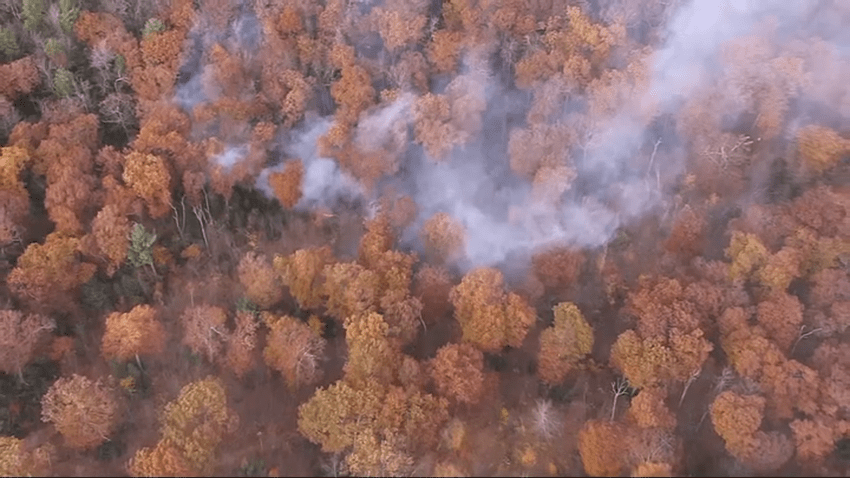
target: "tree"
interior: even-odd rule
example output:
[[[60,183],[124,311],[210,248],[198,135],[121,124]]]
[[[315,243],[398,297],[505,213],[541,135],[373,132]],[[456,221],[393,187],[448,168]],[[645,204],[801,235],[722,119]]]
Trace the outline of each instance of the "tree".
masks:
[[[92,235],[99,253],[107,260],[107,273],[110,277],[120,268],[127,256],[130,245],[130,225],[127,218],[116,205],[108,204],[95,217],[92,222]]]
[[[372,85],[371,77],[365,69],[352,61],[353,55],[349,58],[346,54],[346,58],[340,66],[340,78],[332,84],[330,89],[331,95],[338,106],[336,114],[337,122],[342,125],[351,125],[355,124],[361,112],[374,103],[376,93]],[[337,44],[334,48],[341,46]]]
[[[844,420],[836,420],[827,416],[819,415],[809,419],[796,419],[790,423],[796,446],[796,455],[799,461],[806,462],[814,462],[825,457],[834,450],[836,441],[850,432],[850,421]]]
[[[40,77],[36,62],[32,56],[28,56],[9,63],[0,65],[0,75],[5,79],[0,88],[0,96],[4,96],[13,100],[23,95],[27,95],[34,91],[40,82]]]
[[[438,349],[435,357],[430,364],[430,374],[436,385],[438,391],[441,395],[459,403],[474,404],[480,400],[484,389],[484,358],[483,353],[470,344],[448,344]]]
[[[380,7],[373,9],[370,15],[376,24],[387,51],[392,52],[409,45],[418,43],[422,37],[427,20],[426,13],[427,3],[420,0],[409,2],[398,0],[393,0],[386,3],[385,7]]]
[[[161,440],[152,448],[147,447],[139,449],[129,462],[127,467],[129,472],[132,476],[142,477],[159,476],[189,476],[195,473],[186,459],[174,445]]]
[[[322,378],[323,372],[321,366],[327,342],[308,325],[290,316],[277,317],[264,312],[264,320],[270,329],[263,355],[266,363],[272,368],[280,372],[291,389],[295,389],[302,386],[314,384]]]
[[[380,278],[378,274],[354,262],[349,263],[337,263],[325,265],[323,272],[324,282],[323,286],[324,294],[328,297],[326,305],[328,312],[342,322],[347,318],[356,315],[375,311],[380,291]]]
[[[166,338],[164,329],[158,318],[156,309],[148,305],[138,305],[126,313],[113,312],[106,318],[106,328],[102,341],[101,351],[105,358],[125,361],[140,355],[157,355],[161,353],[164,347]]]
[[[591,351],[594,343],[593,329],[586,321],[578,307],[571,303],[565,302],[557,305],[553,308],[554,316],[554,325],[546,329],[540,334],[540,347],[538,357],[538,372],[541,379],[553,385],[559,384],[584,356],[588,355]]]
[[[374,312],[366,314],[349,316],[344,322],[346,334],[346,342],[348,346],[348,359],[344,367],[345,379],[355,387],[363,387],[369,382],[374,381],[378,383],[390,383],[394,381],[395,372],[400,360],[400,355],[389,339],[389,326],[380,314]]]
[[[681,381],[686,380],[702,367],[713,347],[704,337],[702,330],[697,328],[687,334],[677,331],[671,332],[668,337],[654,336],[644,338],[633,330],[629,330],[619,335],[611,350],[611,361],[637,389],[676,380]]]
[[[246,291],[246,296],[253,302],[263,309],[267,309],[279,301],[282,297],[283,292],[277,280],[277,275],[266,258],[253,252],[248,252],[240,261],[238,267],[238,273],[240,282]]]
[[[381,437],[373,431],[369,430],[358,434],[354,440],[352,452],[346,456],[346,463],[350,471],[355,475],[388,477],[409,475],[414,468],[414,457],[407,451],[409,447],[408,440],[396,433],[389,433]]]
[[[629,418],[641,428],[661,428],[667,430],[673,430],[676,425],[676,417],[667,406],[665,402],[667,395],[666,389],[662,387],[650,387],[641,390],[637,396],[632,398],[628,412]]]
[[[320,248],[310,248],[300,249],[285,257],[278,255],[273,260],[274,269],[283,284],[288,288],[300,307],[304,309],[315,309],[323,303],[323,288],[321,280],[324,267],[334,262],[333,254],[329,247],[325,246]]]
[[[321,445],[323,452],[341,452],[353,446],[359,434],[372,431],[385,437],[395,434],[408,440],[409,451],[435,446],[441,428],[448,418],[447,401],[419,391],[371,382],[364,388],[356,388],[343,381],[339,381],[318,391],[298,408],[298,428],[302,435],[312,442]]]
[[[42,421],[52,423],[63,436],[67,444],[73,448],[86,449],[95,447],[107,440],[117,424],[119,417],[119,404],[114,395],[114,390],[99,380],[94,382],[83,376],[75,374],[68,378],[61,378],[54,382],[42,398]]]
[[[625,426],[617,422],[594,420],[588,420],[584,425],[579,433],[578,440],[578,448],[585,471],[589,476],[618,476],[624,467],[624,446],[622,438],[626,435]]]
[[[532,265],[536,277],[548,290],[561,290],[566,289],[574,285],[586,262],[585,256],[582,252],[564,247],[559,247],[535,253],[532,257]]]
[[[671,381],[684,381],[698,373],[714,346],[705,337],[700,322],[701,315],[696,305],[687,299],[686,291],[678,280],[661,277],[640,276],[638,288],[627,296],[627,310],[638,317],[637,328],[621,333],[611,350],[611,360],[634,386],[641,388]]]
[[[127,257],[131,265],[135,268],[143,267],[147,265],[153,267],[154,260],[153,253],[153,247],[157,238],[156,232],[147,232],[142,224],[136,223],[131,230],[129,236],[129,246],[127,252]]]
[[[228,407],[226,391],[220,379],[209,377],[184,385],[176,399],[166,405],[162,415],[161,440],[154,449],[141,448],[127,466],[133,475],[144,476],[153,471],[167,471],[171,472],[189,470],[188,475],[210,474],[214,465],[214,453],[225,436],[235,431],[239,422],[238,416]]]
[[[21,15],[23,18],[23,22],[26,29],[32,32],[36,32],[42,21],[44,16],[45,10],[44,0],[24,0],[23,2]]]
[[[707,224],[703,214],[700,214],[687,204],[676,216],[673,222],[670,233],[665,243],[665,248],[669,251],[688,256],[698,255],[703,251]]]
[[[769,415],[773,418],[788,419],[794,416],[795,410],[809,414],[817,413],[830,404],[823,395],[823,388],[817,373],[812,369],[794,360],[789,360],[776,344],[766,338],[762,327],[751,327],[748,322],[749,315],[743,308],[730,308],[725,311],[718,320],[721,336],[721,343],[730,363],[740,375],[758,383],[765,395]]]
[[[800,129],[797,133],[797,141],[798,153],[804,166],[817,173],[822,173],[836,164],[850,149],[850,141],[843,138],[830,128],[817,125],[809,125]]]
[[[237,311],[235,321],[236,325],[234,331],[228,336],[226,362],[232,371],[239,377],[241,377],[254,366],[254,357],[253,352],[257,345],[256,331],[259,324],[258,324],[254,313],[246,311]]]
[[[15,373],[20,376],[24,366],[31,360],[36,347],[45,334],[55,328],[55,323],[47,317],[39,314],[25,314],[16,310],[0,310],[0,371],[10,374]]]
[[[802,275],[800,268],[802,261],[802,256],[797,249],[790,247],[784,247],[779,251],[769,256],[763,266],[759,269],[757,274],[759,282],[767,288],[773,291],[781,293],[788,289],[792,281]]]
[[[298,428],[301,434],[310,441],[321,445],[323,452],[340,452],[353,445],[357,433],[371,429],[379,414],[385,392],[378,383],[363,389],[354,388],[344,381],[338,381],[326,388],[318,389],[311,398],[299,406],[298,415]]]
[[[752,273],[762,267],[768,259],[769,253],[758,237],[753,234],[744,233],[737,231],[733,231],[729,246],[725,251],[726,255],[732,262],[729,267],[729,274],[732,279],[741,279],[745,280],[749,279]]]
[[[29,449],[23,440],[12,437],[0,436],[0,475],[5,476],[46,476],[50,474],[52,462],[56,451],[52,445],[46,444],[34,449]]]
[[[796,296],[783,292],[770,295],[766,300],[758,304],[756,319],[765,331],[767,336],[775,342],[783,351],[788,352],[799,335],[800,326],[803,321],[803,306]]]
[[[715,398],[710,408],[712,424],[717,432],[725,441],[727,450],[735,456],[743,459],[752,455],[756,445],[755,434],[761,424],[765,406],[765,399],[757,395],[741,395],[731,391],[724,391]]]
[[[783,466],[794,454],[794,442],[784,434],[776,431],[769,432],[757,431],[754,436],[754,451],[750,456],[746,457],[746,463],[750,468],[759,473],[770,473],[775,472]]]
[[[455,316],[462,328],[464,341],[471,342],[485,351],[497,351],[507,345],[518,347],[526,335],[528,327],[534,322],[536,315],[533,309],[515,293],[505,293],[503,289],[503,276],[498,270],[491,268],[478,268],[466,274],[460,284],[450,290],[450,299],[455,309]]]
[[[180,316],[180,321],[184,329],[183,344],[187,345],[195,354],[205,356],[209,362],[213,363],[221,359],[222,351],[229,338],[229,332],[226,328],[227,315],[224,309],[215,306],[201,305],[187,308]]]
[[[453,219],[448,213],[440,212],[433,215],[423,223],[420,235],[427,252],[433,260],[438,263],[451,262],[463,256],[465,243],[465,230],[462,224]]]
[[[159,156],[152,154],[145,154],[137,151],[133,151],[126,155],[124,167],[123,180],[134,192],[146,202],[150,218],[157,219],[169,215],[171,211],[171,176],[164,160]]]
[[[20,177],[26,166],[31,163],[31,157],[27,150],[21,147],[5,147],[0,150],[0,246],[10,243],[20,236],[23,229],[22,225],[29,212],[29,195]]]
[[[361,264],[370,269],[374,269],[383,254],[391,250],[395,242],[396,238],[388,216],[382,210],[372,219],[365,221],[366,232],[362,236],[358,250],[358,259]]]
[[[453,31],[445,29],[439,29],[432,34],[430,41],[427,47],[427,57],[435,73],[450,73],[456,71],[463,43],[463,33],[458,31]]]
[[[77,255],[80,240],[55,232],[47,235],[43,244],[31,243],[18,259],[16,266],[9,275],[7,282],[10,288],[15,294],[31,303],[47,309],[55,309],[67,306],[70,299],[69,295],[75,288],[89,280],[97,268],[92,264],[78,262]]]
[[[283,207],[291,209],[296,205],[302,196],[302,184],[304,172],[304,168],[301,160],[291,160],[285,163],[284,169],[280,172],[274,172],[269,175],[269,182],[276,196]]]

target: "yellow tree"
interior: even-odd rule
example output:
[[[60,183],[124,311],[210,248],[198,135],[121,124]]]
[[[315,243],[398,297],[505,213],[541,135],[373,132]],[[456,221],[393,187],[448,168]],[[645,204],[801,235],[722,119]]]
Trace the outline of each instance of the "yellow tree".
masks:
[[[455,316],[462,328],[464,341],[471,342],[485,351],[497,351],[506,345],[518,347],[524,338],[530,325],[534,322],[536,315],[534,311],[524,300],[514,293],[505,293],[503,286],[503,276],[498,270],[491,268],[478,268],[465,275],[460,284],[451,289],[450,299],[455,309]]]
[[[235,431],[239,422],[238,416],[227,406],[227,396],[225,388],[220,379],[209,377],[202,380],[192,382],[183,387],[175,400],[167,404],[162,414],[161,439],[154,449],[146,448],[140,449],[128,465],[131,474],[138,476],[145,476],[153,470],[158,473],[190,470],[186,475],[201,475],[211,473],[214,468],[215,451],[225,436]]]
[[[448,261],[452,261],[459,258],[464,254],[465,238],[465,231],[463,225],[456,221],[447,213],[441,212],[433,215],[423,223],[420,235],[427,251],[432,260],[441,263]]]
[[[43,244],[31,243],[18,259],[17,264],[8,277],[7,282],[11,290],[17,295],[40,308],[55,309],[69,306],[71,299],[69,295],[75,288],[89,280],[96,270],[96,265],[78,262],[77,256],[80,240],[55,232],[47,235]]]
[[[761,427],[765,405],[765,399],[757,395],[741,395],[731,391],[724,391],[716,397],[710,408],[712,424],[717,432],[725,441],[727,450],[735,456],[744,458],[750,456],[756,449],[755,433]]]
[[[841,137],[833,130],[827,127],[816,125],[808,125],[797,132],[797,149],[803,165],[816,173],[820,173],[834,166],[850,149],[850,141]]]
[[[165,331],[157,316],[157,311],[153,307],[144,304],[136,306],[127,313],[112,312],[106,319],[106,329],[103,336],[101,351],[105,358],[125,361],[140,355],[157,355],[161,353],[165,344]]]
[[[14,437],[0,436],[0,475],[5,476],[46,476],[50,474],[51,468],[51,463],[55,458],[55,450],[52,445],[46,444],[34,449],[30,449],[23,440]]]
[[[582,358],[590,353],[594,342],[593,329],[586,321],[578,307],[571,303],[565,302],[557,305],[553,308],[554,314],[554,324],[542,332],[540,338],[540,347],[538,357],[538,372],[541,379],[551,384],[559,384]]]
[[[298,408],[298,428],[302,435],[312,442],[321,445],[324,452],[340,452],[355,446],[356,439],[362,433],[374,432],[385,438],[394,435],[405,438],[411,451],[435,446],[441,428],[448,418],[447,401],[416,390],[384,385],[376,382],[371,382],[364,388],[356,388],[341,380],[318,391]]]
[[[75,374],[68,378],[59,378],[41,399],[43,421],[52,423],[65,439],[66,444],[74,448],[85,449],[95,447],[107,440],[117,424],[119,417],[119,405],[113,389],[99,380],[94,382],[85,377]]]
[[[29,195],[20,176],[27,165],[31,163],[31,159],[27,149],[20,147],[5,147],[0,150],[0,246],[10,243],[21,235],[23,222],[29,212]]]
[[[626,435],[626,427],[617,422],[594,420],[588,420],[584,425],[579,433],[578,442],[578,448],[585,471],[589,476],[618,476],[625,465],[625,445],[623,439]]]
[[[171,213],[171,175],[165,162],[162,157],[152,154],[147,154],[132,150],[125,158],[123,180],[134,192],[146,202],[150,216],[154,219],[164,217]]]
[[[273,263],[274,269],[283,284],[289,288],[291,294],[296,300],[302,309],[315,309],[323,303],[323,289],[321,280],[324,267],[335,261],[331,249],[327,246],[319,248],[310,248],[300,249],[287,256],[275,256]]]
[[[324,265],[323,274],[323,289],[327,299],[326,306],[329,313],[342,322],[351,316],[376,311],[380,290],[380,278],[378,274],[354,262],[348,263],[337,263]]]
[[[351,316],[345,320],[346,340],[348,347],[348,360],[344,366],[345,380],[357,387],[362,387],[371,381],[384,384],[393,382],[396,368],[400,362],[400,353],[394,347],[388,337],[389,331],[389,326],[380,314],[373,312],[371,313]]]

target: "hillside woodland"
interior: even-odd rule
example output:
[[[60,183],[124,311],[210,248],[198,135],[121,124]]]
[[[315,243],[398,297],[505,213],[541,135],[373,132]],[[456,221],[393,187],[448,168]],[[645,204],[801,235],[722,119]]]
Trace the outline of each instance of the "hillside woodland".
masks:
[[[0,0],[0,475],[447,476],[846,476],[850,471],[850,5],[844,0],[761,1],[657,0]]]

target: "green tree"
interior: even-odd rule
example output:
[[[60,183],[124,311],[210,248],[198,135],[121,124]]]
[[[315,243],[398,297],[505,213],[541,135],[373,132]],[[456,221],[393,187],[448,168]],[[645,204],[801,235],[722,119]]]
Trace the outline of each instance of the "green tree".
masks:
[[[64,32],[70,35],[73,33],[75,23],[80,12],[75,0],[59,0],[59,23]]]
[[[35,31],[41,24],[44,14],[45,7],[44,0],[23,0],[23,5],[22,14],[24,26],[28,31]]]
[[[144,227],[140,224],[136,223],[130,233],[130,248],[127,254],[128,258],[132,266],[136,268],[148,265],[153,266],[153,245],[157,238],[156,233],[146,231]]]
[[[71,96],[75,90],[75,82],[73,74],[68,70],[64,68],[57,68],[54,73],[53,82],[53,90],[56,95],[63,98]]]
[[[20,54],[20,50],[15,33],[11,28],[4,27],[0,27],[0,50],[8,57],[15,57]]]

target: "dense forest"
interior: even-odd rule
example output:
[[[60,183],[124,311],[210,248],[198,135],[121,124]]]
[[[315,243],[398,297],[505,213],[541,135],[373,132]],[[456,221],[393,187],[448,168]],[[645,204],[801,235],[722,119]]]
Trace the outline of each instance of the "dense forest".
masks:
[[[0,475],[113,476],[211,475],[238,476],[528,476],[848,476],[850,461],[850,2],[840,0],[0,0]]]

